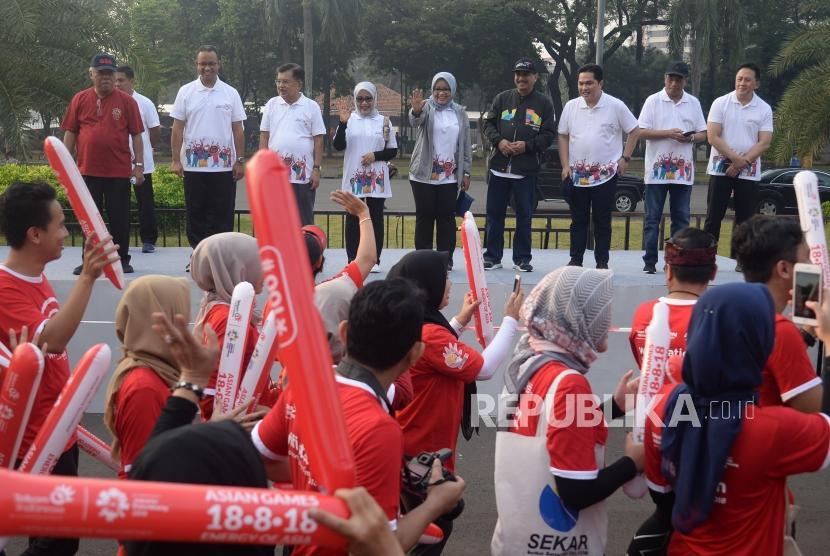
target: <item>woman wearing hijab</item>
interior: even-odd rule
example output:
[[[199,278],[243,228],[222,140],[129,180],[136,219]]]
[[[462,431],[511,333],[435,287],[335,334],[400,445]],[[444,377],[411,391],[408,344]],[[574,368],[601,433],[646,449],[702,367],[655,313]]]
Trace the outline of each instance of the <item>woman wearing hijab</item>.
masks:
[[[775,342],[775,305],[767,288],[760,284],[729,284],[709,290],[696,304],[689,324],[687,351],[683,361],[683,384],[675,386],[654,409],[654,414],[662,416],[664,427],[647,419],[645,436],[646,476],[653,495],[673,497],[673,504],[657,506],[671,508],[671,522],[674,527],[667,554],[781,555],[785,552],[786,476],[823,469],[830,461],[830,427],[825,414],[805,414],[788,407],[756,406],[763,370]]]
[[[425,101],[421,89],[415,89],[411,96],[410,124],[416,129],[416,142],[411,158],[409,177],[416,208],[415,249],[433,249],[433,228],[436,230],[436,250],[449,253],[449,268],[452,269],[452,257],[456,243],[456,228],[454,212],[459,186],[465,191],[469,188],[472,159],[469,122],[465,108],[453,101],[456,91],[456,80],[450,72],[439,72],[432,78],[432,95]]]
[[[388,272],[388,278],[407,278],[425,292],[425,313],[422,337],[425,347],[423,355],[409,371],[414,393],[414,399],[396,415],[404,434],[404,454],[414,457],[423,452],[434,452],[446,448],[452,449],[452,455],[444,464],[445,468],[454,472],[455,456],[459,427],[467,440],[473,435],[471,398],[475,393],[475,380],[490,380],[508,354],[517,325],[518,312],[523,298],[522,292],[511,293],[506,305],[500,329],[490,344],[481,354],[458,339],[460,332],[469,322],[476,304],[469,293],[465,297],[462,310],[449,322],[441,312],[448,304],[451,285],[448,275],[448,255],[441,252],[422,250],[408,253]],[[444,531],[444,540],[439,544],[418,548],[417,554],[440,554],[452,530],[452,518],[443,518],[435,521]],[[409,512],[418,502],[405,500]]]
[[[529,331],[519,340],[505,375],[504,395],[513,412],[499,417],[506,420],[507,429],[496,434],[495,483],[498,520],[491,544],[491,553],[497,556],[538,554],[543,547],[545,555],[578,554],[597,556],[604,554],[607,535],[607,518],[605,499],[642,469],[642,446],[626,442],[625,456],[605,468],[604,451],[608,432],[601,410],[585,375],[600,353],[607,350],[613,293],[612,272],[563,267],[548,274],[531,292],[521,308],[521,316]],[[636,392],[636,382],[630,382],[630,371],[623,376],[614,395],[614,417],[622,415],[626,394]],[[557,538],[555,547],[543,539]]]
[[[340,121],[333,142],[335,148],[340,151],[344,150],[343,175],[341,188],[363,199],[369,207],[371,222],[374,231],[377,254],[377,263],[371,272],[378,272],[384,236],[383,214],[385,199],[392,197],[389,169],[386,163],[397,155],[397,145],[394,130],[388,117],[379,114],[377,107],[377,89],[372,83],[365,81],[357,84],[354,90],[354,111],[345,99],[340,99],[338,106]],[[347,213],[345,234],[347,258],[350,263],[357,257],[361,223],[356,216]]]
[[[249,282],[254,288],[255,293],[259,294],[262,289],[262,272],[258,246],[254,237],[235,232],[227,232],[213,235],[201,241],[196,247],[191,258],[191,276],[195,283],[204,293],[196,319],[196,324],[210,324],[219,339],[220,354],[224,339],[232,294],[236,285],[243,281]],[[219,360],[206,389],[206,396],[200,403],[203,419],[208,420],[212,415]],[[253,352],[258,335],[256,324],[259,318],[256,313],[250,325],[242,366],[243,372]]]
[[[190,315],[190,289],[185,279],[154,275],[138,278],[130,283],[116,309],[116,333],[124,353],[110,381],[106,395],[104,421],[114,438],[112,448],[113,456],[120,459],[119,478],[125,479],[133,461],[143,449],[170,394],[170,388],[179,381],[180,373],[170,352],[169,345],[151,329],[153,313],[160,312],[172,320],[174,314]]]

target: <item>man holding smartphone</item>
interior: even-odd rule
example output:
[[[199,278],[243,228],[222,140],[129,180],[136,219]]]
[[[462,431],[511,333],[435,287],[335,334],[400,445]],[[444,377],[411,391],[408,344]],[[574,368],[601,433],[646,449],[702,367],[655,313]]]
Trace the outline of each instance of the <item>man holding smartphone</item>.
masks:
[[[810,334],[802,333],[783,313],[790,302],[796,263],[809,263],[809,250],[797,218],[756,215],[737,227],[733,234],[732,249],[743,271],[746,282],[765,284],[773,297],[776,311],[774,348],[763,369],[759,403],[763,406],[774,405],[785,405],[807,413],[820,411],[823,394],[822,383],[808,357],[805,341],[811,345],[814,340]]]
[[[669,197],[671,220],[671,236],[689,226],[691,193],[695,175],[694,144],[706,140],[706,122],[698,99],[684,90],[688,81],[689,67],[684,61],[674,61],[668,67],[664,76],[664,88],[648,97],[643,105],[638,121],[641,132],[640,137],[646,140],[644,181],[646,185],[644,233],[645,237],[644,272],[650,274],[656,273],[658,236],[666,198]]]

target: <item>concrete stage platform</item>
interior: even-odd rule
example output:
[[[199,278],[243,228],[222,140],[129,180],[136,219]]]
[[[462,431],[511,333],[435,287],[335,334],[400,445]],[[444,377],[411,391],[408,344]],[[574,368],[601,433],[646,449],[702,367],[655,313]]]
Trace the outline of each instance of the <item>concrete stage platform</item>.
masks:
[[[613,326],[628,327],[635,308],[642,302],[665,294],[665,274],[646,275],[642,271],[641,251],[614,251],[611,256],[610,266],[614,273],[615,290]],[[114,361],[120,356],[112,322],[120,294],[108,281],[102,278],[96,286],[82,324],[69,346],[69,356],[73,364],[78,361],[84,351],[97,342],[107,342],[114,350]],[[588,375],[597,394],[612,393],[620,375],[635,364],[628,345],[627,332],[611,333],[608,352],[600,356]],[[161,248],[152,254],[144,254],[133,248],[131,261],[136,273],[127,276],[128,280],[147,274],[162,274],[190,278],[184,270],[191,253],[190,248]],[[47,265],[46,273],[61,303],[66,299],[76,278],[71,272],[81,259],[80,247],[67,247],[60,259]],[[516,271],[510,270],[512,251],[506,250],[504,260],[507,268],[487,272],[496,323],[502,320],[504,303],[511,288]],[[550,271],[566,264],[570,257],[565,250],[534,250],[533,257],[534,272],[521,274],[526,293]],[[459,308],[468,286],[462,252],[459,248],[454,255],[454,270],[449,274],[454,285],[447,315],[452,316]],[[734,271],[734,261],[718,256],[719,271],[714,285],[742,280],[742,276]],[[345,250],[331,249],[327,250],[323,276],[331,276],[346,264]],[[381,274],[371,274],[369,280],[382,279],[388,269],[409,251],[389,249],[382,252]],[[494,395],[501,391],[503,367],[490,381],[479,383],[479,393]],[[201,293],[194,284],[191,290],[193,317],[198,309]],[[103,387],[90,408],[91,413],[103,412]],[[475,344],[474,334],[467,330],[462,337],[468,343]],[[586,266],[593,266],[592,253],[588,252],[585,258]],[[9,248],[0,246],[0,260],[4,260]],[[257,305],[261,308],[264,303],[261,298]]]

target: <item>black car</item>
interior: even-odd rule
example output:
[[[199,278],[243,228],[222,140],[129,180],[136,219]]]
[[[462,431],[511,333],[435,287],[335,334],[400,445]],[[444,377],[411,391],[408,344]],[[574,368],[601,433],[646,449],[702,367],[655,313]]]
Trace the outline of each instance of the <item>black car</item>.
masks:
[[[561,180],[562,168],[559,157],[558,148],[555,144],[547,150],[539,172],[533,206],[533,211],[536,212],[540,201],[557,201],[561,203],[565,203],[561,193]],[[645,184],[641,178],[629,174],[618,177],[615,198],[615,209],[619,212],[635,212],[638,203],[644,199]],[[509,206],[514,207],[514,202],[512,198]]]
[[[798,214],[798,207],[793,182],[795,175],[804,169],[798,168],[774,168],[762,172],[758,186],[758,198],[754,213],[774,215],[779,214]],[[823,203],[830,200],[830,173],[824,171],[812,170],[817,175],[820,201]]]

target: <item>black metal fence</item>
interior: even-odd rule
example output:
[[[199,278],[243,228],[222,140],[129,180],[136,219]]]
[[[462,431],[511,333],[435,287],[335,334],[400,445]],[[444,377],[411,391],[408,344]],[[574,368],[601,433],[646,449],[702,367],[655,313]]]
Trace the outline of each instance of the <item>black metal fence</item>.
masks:
[[[558,249],[569,244],[570,213],[565,210],[538,212],[534,215],[531,230],[535,246],[545,249]],[[626,250],[644,250],[644,212],[619,213],[613,212],[612,217],[614,248]],[[185,247],[189,245],[186,235],[185,209],[156,208],[156,215],[159,231],[158,244],[163,247]],[[385,248],[412,248],[415,224],[415,213],[410,211],[385,211]],[[341,211],[315,211],[315,221],[327,233],[329,246],[337,248],[345,248],[345,213]],[[81,245],[83,235],[72,210],[64,209],[71,245]],[[235,210],[234,230],[255,235],[249,210]],[[134,246],[140,246],[137,210],[131,210],[131,231]],[[670,222],[668,214],[661,221],[658,247],[662,250]],[[505,225],[505,246],[511,248],[515,229],[513,225]],[[706,214],[692,214],[690,224],[701,229]],[[479,224],[483,242],[487,239],[484,226]],[[475,214],[480,223],[484,221],[485,214]],[[589,248],[592,248],[592,230],[589,234]],[[623,237],[621,247],[618,239],[621,232]],[[729,214],[725,220],[734,220]]]

